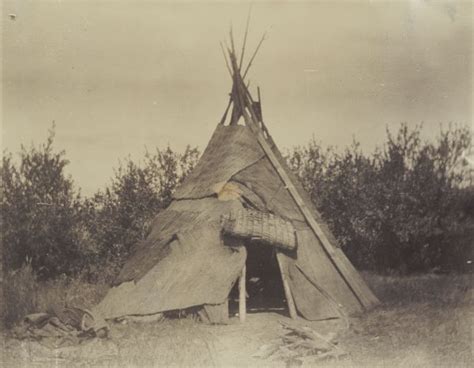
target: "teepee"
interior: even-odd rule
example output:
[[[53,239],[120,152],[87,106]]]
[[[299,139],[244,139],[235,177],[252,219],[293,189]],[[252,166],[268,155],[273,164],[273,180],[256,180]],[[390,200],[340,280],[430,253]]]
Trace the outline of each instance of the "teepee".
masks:
[[[229,295],[234,285],[239,285],[239,312],[241,320],[245,320],[246,284],[246,270],[255,248],[270,249],[277,263],[288,314],[294,318],[298,316],[311,320],[334,318],[368,309],[380,303],[339,247],[307,194],[290,170],[263,122],[260,101],[254,101],[244,80],[258,48],[253,55],[246,69],[242,70],[243,50],[239,63],[231,37],[231,48],[224,53],[233,84],[228,106],[198,164],[176,192],[170,205],[155,216],[149,236],[137,246],[121,271],[114,285],[93,312],[107,319],[133,315],[149,315],[194,307],[211,322],[227,321]]]

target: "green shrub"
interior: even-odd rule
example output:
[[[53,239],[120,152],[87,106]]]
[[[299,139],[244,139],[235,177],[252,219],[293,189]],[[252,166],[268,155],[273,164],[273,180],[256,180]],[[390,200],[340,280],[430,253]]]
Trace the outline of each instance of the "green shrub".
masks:
[[[2,180],[1,215],[2,215],[3,257],[5,270],[15,270],[21,268],[29,258],[33,270],[40,278],[45,279],[58,276],[63,273],[72,274],[82,267],[78,243],[79,239],[81,203],[80,197],[75,191],[72,179],[66,176],[64,170],[68,162],[64,157],[64,152],[53,152],[54,131],[50,130],[46,143],[39,146],[22,147],[19,156],[19,164],[15,163],[10,154],[4,153],[1,170]]]
[[[364,154],[357,143],[339,153],[334,148],[324,149],[313,139],[307,146],[295,148],[289,155],[290,165],[299,176],[314,202],[329,224],[346,253],[358,267],[382,272],[397,271],[401,273],[432,270],[469,270],[472,257],[471,245],[474,227],[472,172],[462,161],[462,155],[471,149],[471,133],[467,128],[450,126],[448,130],[441,131],[436,142],[422,142],[420,126],[410,131],[406,125],[401,125],[395,136],[388,130],[386,144],[371,154]]]

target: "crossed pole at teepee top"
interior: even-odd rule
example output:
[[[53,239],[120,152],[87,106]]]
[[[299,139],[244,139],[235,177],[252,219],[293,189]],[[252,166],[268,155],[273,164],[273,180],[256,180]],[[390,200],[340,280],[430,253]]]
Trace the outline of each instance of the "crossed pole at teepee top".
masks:
[[[254,102],[248,88],[245,84],[244,80],[266,36],[264,32],[242,76],[241,71],[246,45],[250,17],[249,13],[240,60],[239,64],[235,49],[232,28],[230,30],[230,47],[225,43],[227,54],[221,44],[227,68],[233,81],[229,102],[220,124],[224,124],[231,103],[234,107],[230,124],[236,124],[242,116],[246,124],[256,136],[258,142],[281,179],[314,234],[320,242],[324,251],[344,281],[362,306],[367,309],[379,303],[378,300],[362,279],[351,263],[339,248],[333,245],[313,214],[310,204],[306,204],[303,196],[293,182],[285,167],[284,159],[275,144],[262,120],[260,101],[260,93],[258,89],[259,101]],[[291,294],[287,296],[287,302],[291,298]]]

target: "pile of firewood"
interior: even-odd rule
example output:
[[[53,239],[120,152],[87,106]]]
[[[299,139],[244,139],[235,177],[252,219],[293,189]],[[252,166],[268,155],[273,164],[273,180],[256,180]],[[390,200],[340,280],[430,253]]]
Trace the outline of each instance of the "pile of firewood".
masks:
[[[268,344],[261,346],[257,353],[253,355],[255,358],[282,360],[286,361],[288,366],[295,365],[301,365],[304,363],[310,363],[326,359],[335,358],[337,359],[347,354],[344,350],[339,347],[334,341],[335,335],[328,336],[324,336],[318,333],[309,327],[305,326],[298,326],[281,321],[280,322],[283,328],[283,333],[279,338],[272,341]]]

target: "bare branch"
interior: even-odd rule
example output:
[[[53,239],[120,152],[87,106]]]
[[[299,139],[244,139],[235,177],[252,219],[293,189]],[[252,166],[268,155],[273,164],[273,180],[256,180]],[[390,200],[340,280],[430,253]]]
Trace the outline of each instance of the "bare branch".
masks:
[[[220,42],[221,49],[223,54],[224,60],[225,58],[225,63],[228,71],[231,78],[233,78],[232,74],[227,58],[222,42]]]
[[[234,42],[232,26],[231,25],[230,32],[230,38],[232,54],[236,57],[235,47]]]
[[[242,47],[241,55],[239,65],[239,70],[240,68],[241,70],[244,57],[245,50],[248,32],[249,28],[252,5],[252,3],[249,7],[249,10],[247,20],[246,27],[243,44]]]
[[[260,47],[265,39],[266,35],[266,32],[265,32],[262,37],[254,53],[251,58],[247,67],[245,70],[245,71],[242,78],[245,79],[246,76],[250,67],[251,67],[253,61]]]

